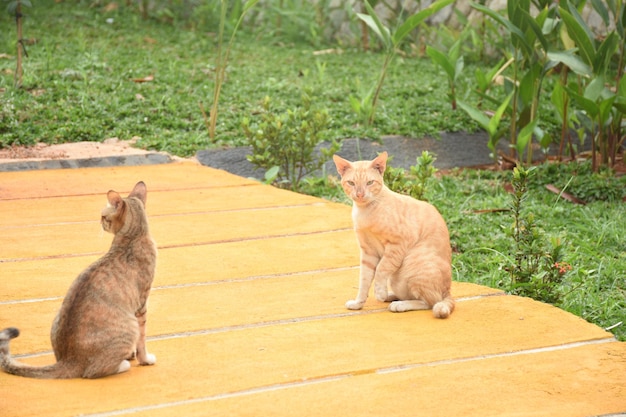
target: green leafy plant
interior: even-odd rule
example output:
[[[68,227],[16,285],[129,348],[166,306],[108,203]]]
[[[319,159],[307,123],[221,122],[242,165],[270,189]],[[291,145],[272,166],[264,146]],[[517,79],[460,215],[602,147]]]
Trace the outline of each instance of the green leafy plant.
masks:
[[[614,26],[602,40],[597,39],[577,10],[586,3],[563,0],[557,6],[546,0],[508,0],[506,11],[506,17],[482,4],[471,3],[472,7],[489,17],[505,29],[510,39],[510,48],[504,51],[511,65],[512,75],[505,77],[504,94],[514,93],[508,110],[512,118],[509,127],[509,140],[519,159],[525,151],[527,165],[532,161],[532,141],[533,137],[545,148],[552,142],[552,136],[540,128],[539,106],[542,95],[544,81],[557,67],[562,75],[550,97],[561,125],[561,154],[567,139],[573,156],[573,147],[569,133],[579,125],[583,126],[591,133],[593,158],[596,162],[596,149],[600,152],[600,161],[604,164],[613,164],[622,143],[623,122],[626,108],[626,88],[622,88],[621,80],[623,73],[626,12],[622,0],[607,2],[594,1],[590,2],[608,27]],[[567,74],[571,70],[578,76],[577,83],[569,83]],[[477,76],[480,91],[487,85],[487,79]],[[615,78],[608,75],[617,60]],[[576,116],[572,117],[572,103],[579,107]],[[535,14],[530,13],[531,3],[539,11]],[[497,98],[484,95],[489,101],[498,102]],[[615,79],[612,86],[609,79]]]
[[[269,185],[273,184],[277,181],[280,170],[280,166],[274,166],[270,168],[264,173],[264,183]]]
[[[419,200],[425,200],[425,195],[428,189],[428,185],[437,170],[433,165],[436,159],[435,155],[427,151],[423,151],[421,155],[416,158],[416,165],[411,166],[408,173],[402,168],[396,168],[388,166],[384,174],[384,179],[385,183],[391,190],[399,193],[408,195]]]
[[[556,83],[550,97],[552,103],[556,114],[557,120],[561,123],[559,149],[558,157],[560,162],[564,152],[566,143],[572,160],[575,160],[576,150],[576,145],[572,140],[572,130],[575,130],[578,120],[571,108],[571,102],[570,97],[565,88],[567,84],[568,68],[564,66],[562,69],[562,74],[558,83]]]
[[[340,148],[340,143],[332,139],[328,148],[318,146],[323,142],[330,119],[327,111],[313,108],[309,97],[305,92],[302,96],[302,105],[295,109],[279,114],[272,111],[269,96],[264,100],[260,123],[252,124],[248,118],[244,118],[242,125],[243,130],[249,144],[252,148],[252,154],[248,156],[248,160],[257,167],[268,171],[272,171],[272,175],[266,175],[266,179],[275,178],[276,185],[285,186],[297,192],[304,177],[321,169],[324,165]],[[279,167],[277,172],[275,167]]]
[[[565,274],[572,269],[570,265],[561,260],[563,247],[563,243],[560,238],[551,238],[549,245],[543,236],[543,232],[538,227],[533,213],[529,213],[524,207],[524,203],[528,196],[528,181],[533,171],[519,166],[513,169],[512,183],[513,191],[511,210],[513,221],[511,231],[514,242],[512,257],[515,262],[507,268],[511,276],[510,293],[530,297],[547,303],[557,303],[561,297],[559,286]]]
[[[368,124],[372,124],[374,120],[377,103],[390,65],[404,39],[427,18],[443,8],[454,2],[454,0],[437,0],[425,8],[407,18],[399,27],[393,31],[382,23],[368,0],[363,0],[368,14],[357,13],[358,18],[362,20],[378,37],[382,43],[384,50],[384,56],[383,63],[373,95],[371,97],[371,105],[368,106],[370,113],[367,118]]]
[[[547,24],[552,9],[546,7],[540,8],[538,14],[534,17],[530,14],[531,0],[509,0],[507,3],[507,18],[482,4],[471,3],[472,7],[496,21],[507,31],[510,38],[510,50],[506,52],[512,60],[512,69],[513,73],[511,79],[505,79],[504,85],[506,94],[512,93],[510,113],[511,121],[509,128],[509,139],[513,153],[517,153],[519,159],[525,151],[527,164],[532,161],[532,137],[535,136],[542,146],[546,147],[552,139],[538,126],[539,118],[538,113],[543,81],[546,75],[559,63],[548,58],[549,43],[547,37],[554,29],[554,25]]]
[[[612,167],[616,160],[617,153],[624,139],[622,138],[623,124],[626,114],[626,84],[623,77],[625,53],[624,44],[626,40],[624,29],[626,22],[626,8],[622,1],[611,1],[605,5],[601,2],[591,2],[607,26],[611,23],[609,17],[611,11],[614,17],[615,30],[609,32],[602,41],[597,40],[573,4],[569,1],[559,7],[559,12],[565,28],[564,41],[568,46],[577,47],[577,52],[568,62],[573,70],[589,81],[585,86],[568,86],[564,88],[580,108],[579,117],[581,121],[590,132],[592,139],[592,153],[593,169],[598,170],[597,150],[600,154],[599,161]],[[616,54],[618,63],[615,77],[610,76],[611,63]],[[606,87],[612,83],[612,88]]]

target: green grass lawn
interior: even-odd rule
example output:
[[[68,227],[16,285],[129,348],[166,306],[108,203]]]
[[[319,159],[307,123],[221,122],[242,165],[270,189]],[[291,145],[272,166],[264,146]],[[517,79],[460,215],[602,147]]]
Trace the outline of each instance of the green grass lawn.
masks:
[[[181,156],[190,156],[200,149],[216,145],[209,141],[200,103],[208,110],[212,100],[216,44],[215,34],[206,31],[190,30],[140,18],[136,11],[122,9],[108,13],[82,5],[45,1],[25,11],[24,38],[37,40],[27,47],[28,57],[24,62],[24,90],[12,89],[15,58],[0,58],[0,86],[3,90],[0,129],[0,145],[89,141],[100,141],[109,137],[124,139],[140,136],[139,146],[166,151]],[[373,86],[382,63],[382,55],[346,49],[341,53],[315,55],[316,48],[303,44],[295,45],[252,36],[243,29],[236,38],[220,100],[217,134],[218,144],[237,145],[243,141],[240,125],[243,117],[257,114],[265,96],[269,96],[277,112],[296,106],[304,89],[311,91],[315,103],[328,109],[332,119],[331,130],[335,138],[356,137],[376,138],[385,134],[400,134],[415,137],[447,131],[470,130],[476,128],[464,113],[452,111],[450,104],[440,98],[446,96],[446,77],[426,59],[407,58],[395,60],[383,90],[377,120],[374,126],[363,126],[350,104],[349,96],[361,97]],[[0,34],[0,54],[15,56],[15,30],[2,30]],[[3,28],[12,28],[12,18],[5,14],[0,19]],[[135,82],[150,76],[155,77],[151,82]]]
[[[165,151],[181,156],[193,155],[197,150],[226,145],[234,146],[246,143],[240,124],[244,117],[254,118],[260,111],[265,97],[270,96],[274,110],[282,112],[299,105],[302,91],[310,91],[315,106],[327,109],[332,120],[327,135],[338,139],[353,137],[376,139],[387,134],[420,137],[446,131],[472,131],[477,128],[465,113],[452,110],[447,98],[447,78],[427,58],[409,57],[395,59],[384,86],[375,124],[365,127],[350,105],[349,96],[363,97],[378,77],[382,55],[344,48],[343,53],[313,54],[319,48],[278,38],[264,37],[245,29],[237,35],[220,101],[216,143],[210,142],[200,106],[201,102],[207,112],[211,104],[216,49],[215,28],[188,29],[181,25],[141,19],[139,12],[122,7],[110,13],[83,3],[46,0],[25,11],[24,37],[33,40],[26,47],[23,89],[14,89],[15,41],[14,20],[4,12],[0,17],[0,127],[0,146],[103,140],[114,136],[124,140],[139,136],[138,146]],[[526,211],[533,213],[543,236],[560,238],[564,243],[563,260],[571,266],[559,288],[563,296],[558,306],[606,328],[623,322],[612,330],[620,340],[626,340],[626,207],[623,201],[626,177],[592,175],[581,168],[540,167],[525,202]],[[511,174],[480,171],[451,172],[431,184],[428,196],[448,221],[454,250],[454,279],[506,289],[510,278],[505,266],[512,255],[511,213],[488,210],[508,208],[511,196],[505,189]],[[545,190],[546,183],[554,183],[591,202],[584,206],[574,205]],[[326,179],[309,180],[308,192],[345,201]],[[470,91],[473,67],[461,78],[459,91]],[[473,102],[468,94],[462,99]],[[611,195],[613,201],[601,201]]]

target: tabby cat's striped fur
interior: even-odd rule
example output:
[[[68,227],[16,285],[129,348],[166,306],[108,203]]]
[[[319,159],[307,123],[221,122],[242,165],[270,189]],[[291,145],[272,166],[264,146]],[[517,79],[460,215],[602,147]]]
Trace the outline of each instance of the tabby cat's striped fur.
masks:
[[[350,162],[336,155],[333,157],[345,192],[353,201],[352,217],[360,249],[360,278],[357,298],[346,303],[348,309],[361,309],[366,301],[373,280],[376,299],[391,302],[388,308],[396,313],[413,310],[432,309],[435,317],[446,318],[454,311],[455,303],[450,293],[451,281],[451,249],[448,230],[444,220],[435,207],[428,203],[395,193],[385,186],[383,179],[388,154],[384,152],[373,160]]]
[[[9,340],[20,335],[16,328],[7,328],[0,332],[0,367],[6,372],[21,376],[37,378],[96,378],[130,370],[130,360],[135,356],[140,365],[153,365],[157,358],[147,352],[145,338],[147,301],[155,271],[156,257],[156,248],[149,234],[145,208],[147,192],[145,184],[139,181],[126,199],[114,191],[107,192],[108,204],[102,212],[101,223],[104,230],[114,234],[113,242],[107,254],[83,271],[72,284],[52,325],[51,340],[56,360],[56,364],[40,367],[29,366],[12,359],[9,352]]]

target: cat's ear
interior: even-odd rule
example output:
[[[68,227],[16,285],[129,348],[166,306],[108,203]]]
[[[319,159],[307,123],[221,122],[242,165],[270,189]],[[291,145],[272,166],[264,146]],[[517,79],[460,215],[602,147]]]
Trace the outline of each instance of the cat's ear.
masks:
[[[371,167],[379,171],[380,174],[383,175],[385,171],[386,167],[386,163],[388,158],[388,155],[386,151],[385,151],[381,153],[371,162]]]
[[[129,197],[135,197],[142,201],[142,202],[145,208],[147,196],[147,188],[144,182],[142,181],[141,181],[136,184],[134,188],[129,195]]]
[[[346,160],[335,154],[334,156],[333,154],[333,160],[336,166],[336,168],[340,176],[344,177],[343,176],[348,169],[352,168],[352,164],[350,161]]]
[[[107,198],[110,206],[114,208],[117,211],[123,204],[123,200],[120,195],[116,192],[112,190],[110,190],[107,194]]]

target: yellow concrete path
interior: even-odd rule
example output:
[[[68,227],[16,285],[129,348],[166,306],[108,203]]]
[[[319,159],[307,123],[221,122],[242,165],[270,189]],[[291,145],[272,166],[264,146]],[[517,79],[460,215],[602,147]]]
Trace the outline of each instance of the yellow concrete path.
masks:
[[[145,181],[149,189],[147,209],[153,237],[159,246],[158,266],[148,313],[149,350],[157,356],[157,364],[99,380],[37,381],[0,373],[0,416],[65,416],[361,416],[593,416],[626,413],[626,344],[615,341],[611,334],[557,308],[473,284],[454,282],[453,289],[459,307],[448,320],[435,320],[429,312],[389,313],[383,304],[370,299],[362,311],[347,311],[342,305],[357,292],[358,252],[348,207],[281,190],[220,171],[185,162],[164,165],[0,173],[0,328],[16,326],[22,333],[11,345],[13,354],[31,365],[52,363],[49,328],[65,292],[76,275],[109,248],[111,236],[100,231],[99,214],[109,189],[127,193],[138,180]]]

